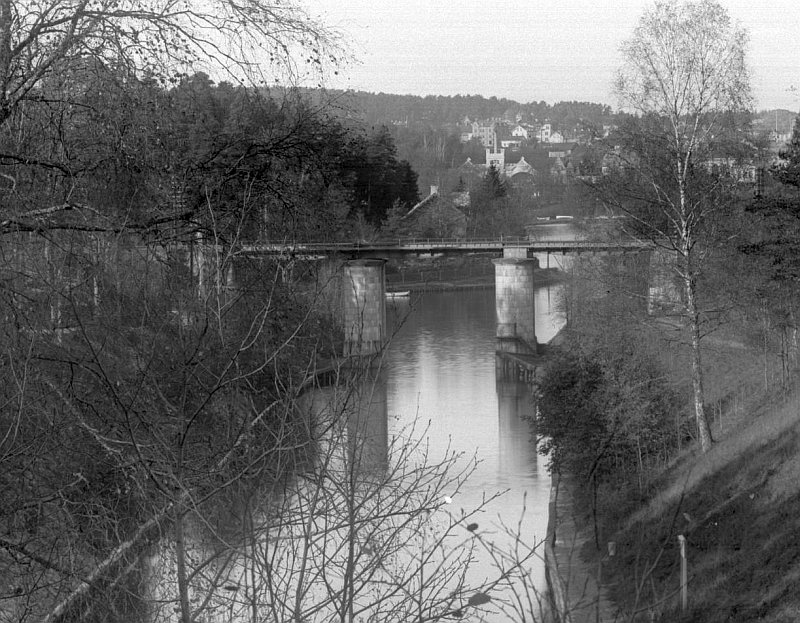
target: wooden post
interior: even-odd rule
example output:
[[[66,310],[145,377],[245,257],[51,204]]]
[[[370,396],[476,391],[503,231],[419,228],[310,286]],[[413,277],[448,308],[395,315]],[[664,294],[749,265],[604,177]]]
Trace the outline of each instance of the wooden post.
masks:
[[[688,577],[687,570],[686,547],[686,537],[681,534],[678,538],[680,549],[681,566],[680,571],[681,577],[680,581],[681,587],[681,610],[683,614],[688,610]]]

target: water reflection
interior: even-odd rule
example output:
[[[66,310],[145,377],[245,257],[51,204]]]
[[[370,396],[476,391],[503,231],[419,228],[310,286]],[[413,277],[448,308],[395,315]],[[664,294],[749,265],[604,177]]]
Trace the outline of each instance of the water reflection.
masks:
[[[384,370],[372,368],[364,384],[360,386],[360,395],[355,403],[360,407],[347,413],[348,440],[351,459],[361,471],[384,471],[388,465],[389,442],[388,431],[387,388]]]
[[[501,523],[517,531],[528,544],[535,544],[545,537],[550,483],[544,458],[537,454],[530,420],[535,412],[530,390],[524,383],[496,376],[495,349],[495,303],[493,290],[426,293],[412,304],[413,311],[396,331],[386,359],[389,420],[389,434],[409,426],[416,418],[427,424],[427,442],[433,457],[452,448],[477,457],[479,462],[477,469],[456,501],[457,507],[474,508],[496,492],[506,492],[501,499],[483,508],[480,527],[500,539]],[[563,325],[560,303],[561,288],[552,286],[536,289],[536,334],[540,342],[547,342]],[[535,588],[541,590],[545,587],[543,562],[538,561],[529,569]],[[493,571],[491,561],[481,560],[473,571],[473,577],[490,577]]]
[[[197,568],[187,595],[209,621],[323,620],[346,607],[370,620],[401,621],[422,618],[414,604],[430,604],[430,613],[456,612],[467,596],[452,596],[452,583],[480,584],[498,575],[497,565],[511,562],[486,555],[490,543],[506,550],[515,544],[508,533],[515,533],[531,547],[545,537],[550,481],[542,458],[537,454],[530,421],[534,407],[528,385],[496,374],[494,294],[493,290],[428,294],[411,302],[398,301],[389,309],[397,330],[381,367],[369,370],[365,383],[345,383],[308,393],[309,422],[317,423],[313,456],[269,497],[230,511],[240,519],[242,538],[218,532],[213,541],[203,542],[197,528],[188,558]],[[175,545],[166,541],[150,562],[148,600],[155,605],[150,621],[176,621]],[[559,329],[558,288],[543,288],[536,291],[537,335],[545,342]],[[544,591],[544,564],[534,556],[514,579],[514,586]],[[462,483],[449,459],[456,451],[479,460],[466,483]],[[509,598],[512,588],[497,586],[489,592]],[[487,613],[482,620],[510,620],[509,615]],[[467,577],[459,575],[470,560]],[[417,468],[424,457],[428,468]],[[441,501],[452,494],[452,505]]]
[[[530,461],[530,446],[536,447],[536,442],[533,423],[534,408],[533,397],[525,384],[513,379],[505,378],[501,369],[497,371],[496,388],[498,407],[498,452],[499,458],[498,471],[503,474],[521,474],[526,472],[537,473],[538,469],[537,461]]]

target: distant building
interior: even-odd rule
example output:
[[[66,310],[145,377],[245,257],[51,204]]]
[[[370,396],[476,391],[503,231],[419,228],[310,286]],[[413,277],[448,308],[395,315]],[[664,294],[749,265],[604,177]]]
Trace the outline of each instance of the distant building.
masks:
[[[740,183],[749,184],[755,184],[757,179],[757,166],[752,162],[739,162],[735,158],[720,156],[707,159],[704,164],[708,172],[730,178]]]
[[[523,155],[517,163],[509,163],[505,165],[504,173],[508,178],[512,178],[518,175],[524,174],[535,175],[536,171],[525,159]]]
[[[452,198],[441,196],[437,186],[431,186],[430,194],[411,209],[402,219],[404,226],[416,235],[437,238],[463,237],[466,233],[467,218],[465,213],[456,206],[457,201],[463,206],[469,204],[469,192],[466,193],[466,204],[464,204],[464,192],[454,193]]]
[[[484,147],[495,149],[498,145],[496,127],[494,123],[490,125],[481,125],[476,122],[472,124],[472,136],[479,139]]]
[[[616,146],[603,155],[600,165],[601,174],[605,176],[610,174],[615,171],[632,168],[638,159],[635,154],[629,152],[623,153],[621,146]]]
[[[548,157],[552,159],[559,158],[564,159],[570,157],[576,145],[575,143],[551,143],[548,147]]]
[[[532,197],[538,197],[540,193],[538,187],[539,179],[539,172],[522,156],[519,161],[506,163],[504,173],[505,177],[511,185],[523,194]]]
[[[545,123],[540,128],[538,133],[538,137],[539,142],[543,143],[547,143],[551,142],[551,134],[552,128],[550,123]]]
[[[505,150],[501,148],[499,149],[492,149],[488,148],[485,150],[486,156],[486,169],[493,165],[499,172],[503,172],[505,167]]]
[[[529,140],[529,132],[527,128],[519,124],[513,128],[511,133],[512,137],[520,138],[525,140]]]
[[[522,138],[509,138],[500,140],[500,147],[505,148],[517,148],[521,147],[522,143]]]

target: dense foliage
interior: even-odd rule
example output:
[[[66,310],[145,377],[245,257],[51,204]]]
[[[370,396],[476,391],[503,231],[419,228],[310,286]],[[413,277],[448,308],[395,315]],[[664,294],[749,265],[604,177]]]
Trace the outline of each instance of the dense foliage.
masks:
[[[96,229],[133,229],[156,236],[185,236],[193,232],[230,239],[255,240],[313,239],[351,236],[350,223],[359,213],[377,225],[395,201],[409,208],[418,200],[415,173],[406,162],[398,161],[393,141],[384,128],[369,135],[358,128],[348,128],[295,94],[257,91],[224,83],[215,86],[204,73],[187,77],[170,89],[100,66],[68,72],[43,86],[43,93],[62,94],[69,84],[70,98],[27,106],[13,115],[0,139],[0,160],[6,191],[0,198],[10,219],[4,224],[7,229],[37,230],[38,224],[30,220],[30,211],[60,205],[66,208],[85,208],[94,214]],[[51,124],[60,123],[58,138],[53,141]]]
[[[589,102],[565,101],[549,104],[545,101],[522,103],[510,99],[475,95],[461,95],[447,96],[441,95],[421,96],[358,92],[345,94],[345,102],[352,108],[361,111],[368,123],[400,122],[404,125],[411,126],[421,123],[437,124],[446,123],[455,124],[467,117],[471,120],[504,119],[514,122],[518,114],[526,121],[547,120],[560,127],[573,127],[582,121],[593,124],[600,128],[615,117],[610,106]]]
[[[613,349],[587,349],[579,344],[580,337],[576,336],[555,358],[541,381],[537,420],[537,433],[545,439],[539,450],[549,456],[552,471],[574,474],[586,483],[643,471],[656,458],[665,458],[677,442],[674,420],[677,399],[658,365],[639,345],[616,343]]]
[[[326,280],[295,259],[252,258],[241,251],[250,242],[349,238],[359,214],[379,221],[387,204],[417,199],[415,173],[396,159],[391,137],[384,131],[371,134],[347,126],[292,93],[213,83],[204,73],[183,77],[170,87],[104,62],[86,62],[46,76],[24,103],[10,109],[0,132],[0,210],[3,214],[0,307],[2,318],[2,400],[13,408],[0,411],[0,616],[4,620],[133,620],[144,607],[150,620],[159,620],[144,563],[158,548],[166,601],[188,622],[210,607],[205,600],[219,599],[231,569],[224,564],[211,575],[203,571],[221,547],[229,561],[241,543],[244,517],[264,512],[264,502],[279,496],[316,453],[316,433],[299,398],[319,359],[337,354],[339,333]],[[226,531],[233,514],[240,528]]]
[[[758,196],[748,205],[748,211],[756,227],[751,233],[750,243],[742,247],[744,251],[767,260],[770,272],[769,276],[773,281],[793,283],[800,279],[800,250],[797,233],[800,226],[800,127],[795,123],[791,141],[780,154],[780,159],[769,171],[761,170]],[[763,180],[766,175],[769,179]]]

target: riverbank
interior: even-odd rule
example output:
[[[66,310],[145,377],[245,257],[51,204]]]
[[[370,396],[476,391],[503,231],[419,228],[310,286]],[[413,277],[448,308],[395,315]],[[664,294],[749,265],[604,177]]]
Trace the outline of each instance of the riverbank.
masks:
[[[494,288],[495,284],[495,277],[494,273],[479,275],[474,275],[467,272],[461,276],[454,274],[445,279],[432,278],[425,280],[390,279],[387,275],[387,291],[391,292],[396,291],[425,292]],[[537,270],[534,275],[534,285],[537,287],[562,283],[567,279],[567,275],[556,267]]]
[[[587,549],[595,547],[590,518],[579,510],[586,507],[576,499],[580,489],[572,479],[555,473],[551,475],[550,501],[548,509],[548,524],[544,555],[546,576],[552,612],[556,613],[557,623],[596,623],[602,621],[614,621],[616,610],[602,584],[602,557],[594,564],[584,560],[581,553]],[[550,349],[557,348],[565,343],[563,329],[545,345]]]
[[[581,505],[576,503],[575,496],[578,489],[570,479],[553,473],[548,518],[547,541],[545,545],[545,556],[546,574],[553,611],[557,613],[559,623],[591,623],[617,620],[615,608],[602,584],[602,567],[605,562],[605,556],[597,557],[596,565],[583,560],[582,553],[588,548],[595,548],[594,537],[591,528],[591,519],[580,512]]]
[[[573,614],[582,605],[604,595],[611,609],[594,610],[592,621],[655,621],[713,623],[727,621],[760,621],[779,622],[800,620],[800,592],[796,591],[800,570],[800,469],[800,388],[796,377],[789,389],[781,389],[779,376],[780,362],[728,336],[708,341],[705,352],[707,405],[716,442],[708,453],[701,454],[696,442],[688,443],[666,463],[652,466],[643,482],[603,487],[598,498],[598,548],[589,511],[581,514],[579,501],[563,512],[557,508],[558,522],[553,531],[566,552],[556,556],[560,573],[574,561],[578,576],[565,578],[568,609]],[[665,347],[663,355],[675,383],[685,383],[688,372],[686,353],[676,346]],[[681,556],[678,536],[685,537],[687,572],[685,609],[681,587]],[[581,579],[581,569],[597,569],[594,588],[591,579]],[[575,534],[562,525],[564,517],[576,517]],[[558,499],[565,494],[561,486]]]

